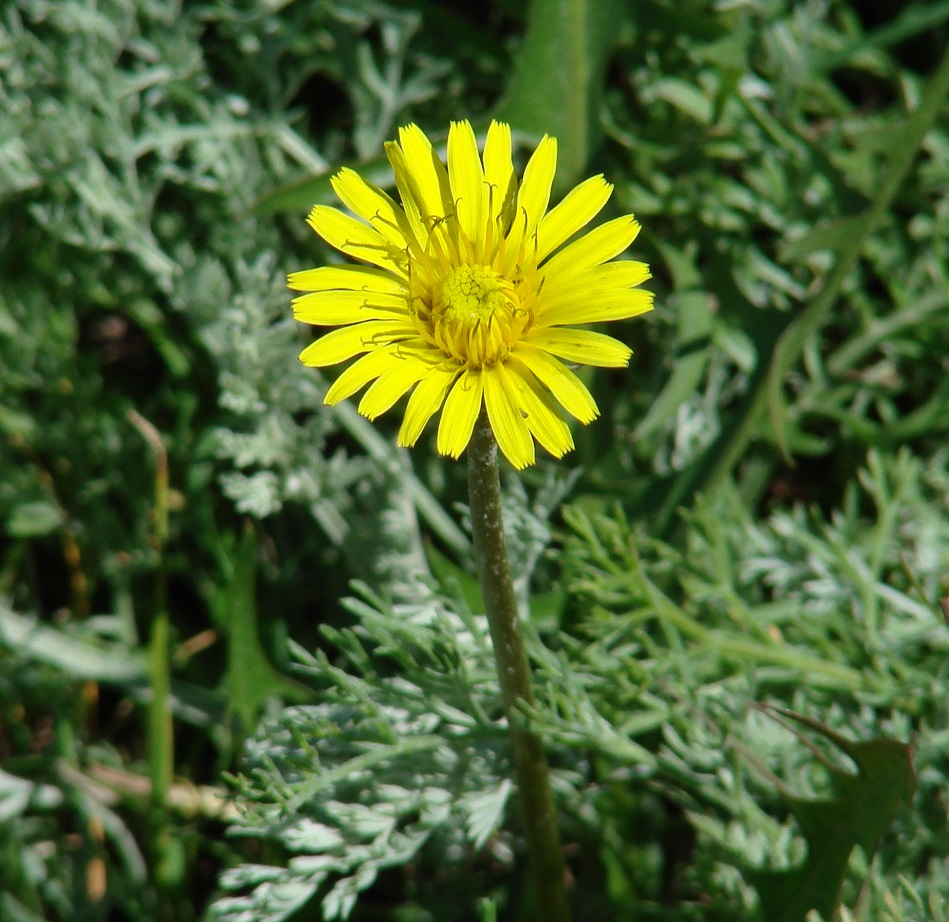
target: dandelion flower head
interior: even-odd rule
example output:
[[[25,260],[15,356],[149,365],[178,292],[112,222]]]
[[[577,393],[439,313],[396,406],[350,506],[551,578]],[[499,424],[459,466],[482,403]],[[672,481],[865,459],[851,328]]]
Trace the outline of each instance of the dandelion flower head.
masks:
[[[332,187],[351,214],[321,204],[313,208],[307,221],[326,242],[362,265],[331,265],[290,274],[288,287],[305,293],[293,299],[294,317],[306,323],[336,327],[306,348],[299,357],[305,365],[325,367],[360,357],[343,371],[326,393],[325,404],[333,405],[368,386],[357,409],[373,420],[411,391],[398,437],[400,446],[414,446],[428,421],[440,410],[436,445],[441,454],[458,458],[466,448],[483,405],[502,454],[519,470],[535,462],[535,440],[558,459],[574,447],[572,436],[559,407],[586,425],[599,414],[591,394],[568,365],[625,367],[632,351],[617,339],[575,325],[630,318],[652,309],[652,294],[636,287],[651,276],[646,263],[630,260],[612,261],[632,244],[640,227],[631,215],[610,220],[567,243],[603,209],[613,188],[601,175],[585,180],[548,212],[556,165],[557,141],[546,135],[532,154],[519,183],[513,167],[510,126],[492,121],[481,154],[469,122],[451,123],[445,165],[416,124],[401,128],[398,141],[385,145],[402,204],[348,168],[333,176]]]

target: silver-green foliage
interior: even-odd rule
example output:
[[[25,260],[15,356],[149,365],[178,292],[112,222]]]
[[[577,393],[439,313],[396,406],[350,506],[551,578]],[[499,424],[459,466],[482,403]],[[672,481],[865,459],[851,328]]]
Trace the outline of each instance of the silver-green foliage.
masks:
[[[1,825],[3,912],[73,918],[84,912],[84,865],[67,859],[69,827],[58,823],[49,798],[23,798],[22,790],[42,790],[34,774],[54,784],[88,847],[95,804],[74,778],[49,767],[55,756],[124,764],[110,745],[93,748],[77,704],[80,681],[115,683],[133,701],[144,684],[140,627],[149,620],[158,557],[149,539],[154,476],[150,449],[127,418],[131,409],[155,423],[169,452],[173,503],[166,569],[214,610],[214,582],[224,583],[229,547],[217,524],[230,511],[215,483],[240,511],[265,517],[288,505],[304,507],[359,574],[375,578],[419,568],[416,508],[449,546],[466,543],[438,504],[403,468],[391,444],[351,412],[319,413],[323,378],[295,361],[306,338],[290,318],[285,272],[326,259],[300,218],[291,229],[249,213],[256,199],[276,186],[326,169],[331,159],[366,155],[372,132],[389,133],[409,105],[434,97],[447,65],[412,49],[419,18],[381,3],[182,3],[175,0],[13,0],[0,7],[0,508],[3,537],[3,714],[28,713],[4,732],[4,746],[30,754],[2,790],[9,822]],[[140,866],[120,862],[110,869],[108,901],[133,919],[152,915],[154,892]],[[335,88],[329,97],[362,127],[351,139],[340,114],[313,131],[297,98],[314,76]],[[190,709],[176,697],[176,716],[212,732],[217,705],[212,676],[202,676]],[[139,853],[122,813],[109,813],[103,824],[117,855]],[[33,760],[35,709],[57,715],[49,747]],[[213,626],[176,607],[175,626],[189,633]],[[79,622],[64,628],[50,623],[54,610]],[[376,554],[363,554],[372,528]],[[182,919],[199,909],[181,900]]]
[[[591,640],[626,660],[619,673],[640,677],[641,686],[668,704],[656,777],[699,831],[696,865],[711,868],[724,891],[738,893],[741,865],[790,866],[800,860],[802,843],[792,825],[781,829],[774,823],[783,813],[774,775],[803,797],[826,794],[828,776],[795,738],[747,707],[756,700],[783,704],[817,718],[858,740],[886,735],[913,744],[920,788],[911,808],[903,811],[871,869],[855,858],[845,900],[854,905],[856,883],[868,876],[868,919],[882,914],[900,873],[908,877],[923,903],[946,888],[945,868],[931,856],[946,743],[945,661],[949,632],[935,601],[944,590],[949,534],[944,452],[926,462],[905,451],[891,456],[874,453],[847,489],[842,507],[829,516],[800,505],[758,521],[731,489],[701,502],[689,516],[682,551],[652,541],[641,547],[622,519],[569,514],[576,531],[568,557],[575,587],[585,601]],[[627,719],[635,703],[629,692],[613,697],[606,715],[612,724]]]
[[[868,876],[871,916],[892,907],[900,873],[917,900],[932,900],[946,884],[945,871],[925,858],[931,842],[910,832],[937,823],[946,709],[943,687],[949,632],[931,605],[949,561],[945,472],[940,457],[928,466],[906,453],[894,457],[872,455],[833,518],[799,507],[756,522],[730,490],[702,503],[688,521],[684,552],[642,537],[619,515],[589,515],[576,506],[564,510],[572,530],[556,563],[578,616],[575,628],[541,642],[529,628],[540,700],[530,716],[549,743],[567,842],[580,843],[574,870],[602,861],[610,868],[613,905],[658,899],[652,844],[627,835],[632,818],[661,825],[669,803],[681,810],[696,838],[680,910],[664,909],[666,919],[685,919],[692,886],[736,919],[754,919],[756,900],[743,868],[791,868],[804,859],[805,843],[784,814],[775,776],[804,798],[826,795],[829,778],[799,739],[751,706],[757,699],[798,709],[859,740],[884,735],[915,742],[920,789],[915,806],[903,812],[871,870],[856,856],[843,898],[852,907],[859,881]],[[322,693],[321,705],[291,709],[263,728],[249,749],[250,768],[237,789],[246,814],[233,832],[280,842],[292,856],[285,868],[245,865],[226,875],[225,886],[234,892],[215,908],[222,920],[283,919],[287,892],[302,902],[319,898],[325,918],[343,918],[381,869],[406,864],[422,882],[439,870],[459,886],[451,868],[517,852],[515,813],[504,813],[508,756],[482,620],[467,614],[462,600],[420,587],[426,601],[403,605],[367,592],[348,604],[356,625],[329,637],[343,656],[339,662],[297,651],[302,670]],[[438,895],[418,887],[419,903],[437,913]]]
[[[237,789],[244,813],[236,835],[279,840],[292,856],[284,869],[245,865],[225,874],[221,882],[228,891],[250,890],[249,894],[221,899],[215,906],[215,918],[232,922],[281,919],[319,891],[325,919],[348,917],[359,893],[372,884],[381,870],[411,863],[443,870],[466,861],[492,838],[503,817],[509,791],[507,744],[498,706],[496,681],[482,618],[460,618],[420,584],[426,602],[397,604],[368,594],[347,604],[359,626],[328,634],[343,656],[340,666],[298,650],[300,673],[317,684],[321,704],[292,708],[263,725],[247,752],[247,767]],[[498,838],[487,850],[506,862],[509,848]]]

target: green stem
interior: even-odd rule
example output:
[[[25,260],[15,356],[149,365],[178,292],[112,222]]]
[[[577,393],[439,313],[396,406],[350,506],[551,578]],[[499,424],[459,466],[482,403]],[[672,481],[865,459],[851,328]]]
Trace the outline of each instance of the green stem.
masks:
[[[147,420],[132,409],[127,416],[152,447],[156,461],[150,543],[156,557],[155,592],[147,660],[151,697],[148,708],[148,757],[151,792],[152,847],[155,863],[155,879],[159,886],[159,905],[156,918],[170,918],[171,910],[167,892],[179,876],[175,860],[176,851],[167,812],[167,798],[172,785],[174,768],[174,733],[171,709],[171,628],[167,602],[167,586],[164,547],[168,532],[169,504],[169,482],[167,453],[159,431]]]
[[[486,415],[483,410],[467,450],[469,491],[475,558],[499,676],[502,702],[509,726],[515,770],[526,836],[529,864],[540,917],[544,922],[570,922],[571,917],[565,885],[565,869],[548,766],[541,738],[527,727],[518,705],[533,705],[530,671],[504,539],[499,478],[497,445]]]

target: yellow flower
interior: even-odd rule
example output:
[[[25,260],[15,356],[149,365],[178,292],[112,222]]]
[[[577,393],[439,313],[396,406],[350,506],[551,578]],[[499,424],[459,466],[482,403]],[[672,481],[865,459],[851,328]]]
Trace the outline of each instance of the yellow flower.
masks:
[[[651,276],[647,264],[634,261],[610,262],[633,242],[640,228],[631,215],[613,219],[557,250],[601,211],[613,189],[600,175],[584,181],[548,212],[556,161],[556,139],[545,136],[529,160],[520,185],[513,167],[510,126],[495,121],[490,124],[482,156],[469,122],[451,123],[445,168],[425,134],[414,124],[399,130],[399,140],[386,145],[402,204],[346,168],[332,178],[333,189],[356,218],[329,206],[314,206],[307,223],[331,246],[367,265],[333,265],[290,274],[289,288],[307,293],[293,299],[294,317],[307,323],[340,327],[312,343],[299,357],[306,365],[324,367],[362,356],[341,373],[324,398],[332,406],[372,382],[359,403],[359,413],[374,420],[413,388],[399,434],[399,445],[414,446],[429,419],[440,410],[437,451],[457,459],[467,446],[483,403],[501,451],[518,470],[535,462],[534,439],[558,459],[573,447],[572,435],[556,404],[585,424],[599,415],[591,394],[564,362],[605,367],[626,366],[632,350],[613,338],[571,325],[628,318],[652,309],[652,293],[634,288]]]

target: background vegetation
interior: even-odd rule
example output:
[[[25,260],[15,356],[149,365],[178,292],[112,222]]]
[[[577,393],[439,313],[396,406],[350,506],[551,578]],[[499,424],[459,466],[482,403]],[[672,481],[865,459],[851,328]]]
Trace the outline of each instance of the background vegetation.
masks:
[[[430,439],[411,454],[394,448],[395,418],[370,427],[350,406],[321,407],[327,378],[295,361],[310,332],[291,321],[284,274],[331,259],[302,221],[309,205],[330,199],[327,175],[344,162],[387,184],[380,144],[409,120],[443,141],[450,118],[510,119],[525,153],[543,130],[561,139],[560,190],[596,171],[615,183],[614,212],[634,211],[645,227],[634,253],[654,266],[657,311],[615,330],[636,348],[631,368],[590,377],[603,418],[575,432],[577,453],[506,480],[513,547],[539,676],[538,722],[550,744],[578,920],[800,920],[841,916],[887,922],[949,919],[947,628],[936,600],[949,594],[949,279],[948,3],[614,0],[467,3],[418,0],[10,0],[0,11],[0,920],[38,920],[519,919],[524,910],[522,858],[505,745],[464,527],[464,467],[435,457]]]

